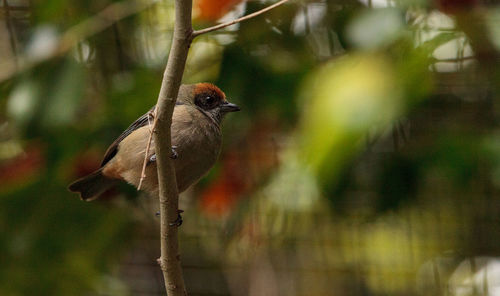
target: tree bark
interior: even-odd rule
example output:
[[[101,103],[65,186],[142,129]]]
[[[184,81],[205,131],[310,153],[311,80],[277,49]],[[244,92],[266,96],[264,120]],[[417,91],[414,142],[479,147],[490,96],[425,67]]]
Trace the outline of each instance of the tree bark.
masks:
[[[176,178],[173,164],[170,158],[171,152],[171,128],[172,116],[178,92],[182,79],[188,52],[192,39],[192,26],[191,22],[192,0],[175,0],[175,21],[172,45],[162,82],[155,114],[155,119],[154,140],[157,159],[157,167],[159,186],[159,191],[161,239],[161,255],[159,261],[164,277],[166,291],[169,296],[187,295],[181,267],[178,243],[178,226],[172,223],[178,218],[178,194]]]

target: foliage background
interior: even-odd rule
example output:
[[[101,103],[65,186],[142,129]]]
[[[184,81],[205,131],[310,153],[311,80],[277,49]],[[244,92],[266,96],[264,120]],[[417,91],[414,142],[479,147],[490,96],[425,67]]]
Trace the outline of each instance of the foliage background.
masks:
[[[224,148],[218,164],[205,178],[181,197],[185,211],[181,237],[183,263],[189,295],[500,295],[499,225],[500,147],[498,123],[500,26],[500,9],[494,1],[467,0],[365,1],[293,1],[265,15],[195,40],[191,47],[184,82],[212,81],[244,110],[228,116],[224,128]],[[0,13],[0,295],[156,295],[164,292],[160,271],[154,260],[160,255],[155,201],[124,184],[93,203],[84,203],[64,189],[70,181],[96,169],[106,148],[120,132],[155,103],[169,47],[173,23],[173,1],[122,1],[2,0]],[[199,28],[265,7],[269,2],[225,0],[195,0],[194,27]]]

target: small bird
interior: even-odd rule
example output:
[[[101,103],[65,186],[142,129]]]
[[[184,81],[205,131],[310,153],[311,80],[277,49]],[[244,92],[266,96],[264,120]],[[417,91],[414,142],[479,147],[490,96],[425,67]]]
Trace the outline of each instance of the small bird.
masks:
[[[224,117],[227,113],[241,110],[238,106],[227,101],[224,93],[215,85],[208,83],[200,83],[189,85],[181,85],[173,114],[171,127],[172,147],[172,154],[178,187],[178,191],[182,192],[208,172],[215,163],[220,152],[222,138],[220,126]],[[121,180],[128,182],[137,188],[139,184],[153,117],[154,105],[150,111],[139,118],[126,129],[108,148],[99,169],[69,185],[68,189],[73,192],[78,192],[83,200],[89,201],[94,199]],[[152,143],[150,148],[145,172],[146,176],[140,188],[153,196],[158,196],[159,191],[154,143]]]

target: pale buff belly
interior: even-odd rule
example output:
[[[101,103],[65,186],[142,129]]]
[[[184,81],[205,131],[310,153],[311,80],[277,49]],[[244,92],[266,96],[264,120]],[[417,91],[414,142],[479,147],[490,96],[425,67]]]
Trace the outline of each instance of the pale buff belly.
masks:
[[[172,159],[176,173],[178,191],[181,192],[204,176],[215,163],[220,151],[220,136],[203,133],[199,133],[195,130],[190,134],[197,134],[197,137],[172,137],[173,145],[177,146],[176,150],[178,155],[177,159]],[[122,141],[119,146],[118,152],[112,160],[104,167],[103,172],[106,175],[115,178],[122,179],[135,186],[138,187],[140,181],[146,146],[149,135],[149,127],[142,127],[134,132]],[[145,177],[141,185],[141,189],[154,196],[158,196],[158,187],[157,168],[156,163],[149,163],[146,168],[145,173]],[[154,143],[152,143],[148,155],[148,160],[155,152]]]

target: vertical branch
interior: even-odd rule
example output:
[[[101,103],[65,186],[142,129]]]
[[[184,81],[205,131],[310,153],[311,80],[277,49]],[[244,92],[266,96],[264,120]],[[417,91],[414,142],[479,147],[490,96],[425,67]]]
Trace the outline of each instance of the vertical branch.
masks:
[[[187,295],[185,288],[181,266],[178,244],[178,231],[177,226],[170,224],[178,218],[178,193],[175,173],[172,161],[169,157],[171,153],[171,127],[173,111],[184,70],[188,52],[192,39],[192,27],[191,20],[192,0],[175,0],[175,21],[172,45],[162,82],[156,109],[154,136],[154,140],[157,162],[159,189],[161,240],[161,255],[159,261],[164,277],[166,291],[169,296]]]
[[[230,22],[205,29],[193,32],[191,20],[192,6],[192,0],[175,0],[175,20],[172,46],[163,78],[155,111],[155,117],[152,129],[155,147],[159,187],[161,246],[161,256],[158,260],[162,270],[165,282],[165,286],[168,296],[182,296],[187,295],[182,272],[178,244],[178,229],[174,222],[178,216],[178,191],[174,167],[171,158],[171,131],[172,117],[187,58],[189,48],[194,37],[220,29],[225,27],[257,16],[288,1],[282,0],[261,10]],[[141,183],[144,176],[144,164],[141,176]]]

